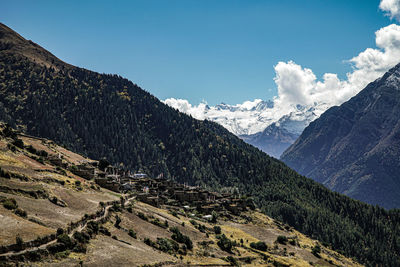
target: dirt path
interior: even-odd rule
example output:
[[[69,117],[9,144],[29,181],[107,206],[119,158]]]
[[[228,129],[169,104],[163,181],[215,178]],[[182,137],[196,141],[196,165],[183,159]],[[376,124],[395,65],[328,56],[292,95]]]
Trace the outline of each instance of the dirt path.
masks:
[[[100,216],[91,220],[86,221],[83,225],[80,225],[72,230],[67,236],[72,237],[75,232],[80,232],[86,228],[88,223],[92,221],[96,222],[99,221],[108,216],[109,212],[109,210],[112,206],[112,204],[110,204],[104,207],[104,213]],[[0,256],[5,256],[5,257],[9,256],[20,255],[28,252],[35,251],[40,249],[44,249],[48,246],[57,242],[57,238],[53,240],[39,246],[35,247],[28,248],[17,252],[15,251],[11,251],[6,253],[0,254]],[[129,204],[136,197],[131,197],[125,201],[125,205]]]

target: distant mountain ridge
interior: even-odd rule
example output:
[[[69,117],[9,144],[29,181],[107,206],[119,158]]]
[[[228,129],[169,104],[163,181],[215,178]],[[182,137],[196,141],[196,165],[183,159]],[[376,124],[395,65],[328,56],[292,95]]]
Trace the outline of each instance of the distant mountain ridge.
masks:
[[[389,208],[400,208],[400,72],[400,64],[387,72],[384,76],[369,84],[365,89],[348,101],[338,107],[333,107],[324,113],[321,117],[310,124],[292,146],[285,151],[281,158],[287,164],[302,174],[308,176],[334,190],[363,201]]]
[[[247,101],[241,104],[233,105],[222,103],[214,106],[210,106],[204,103],[194,107],[189,104],[186,100],[172,99],[168,99],[163,102],[195,118],[202,120],[206,119],[217,123],[223,126],[228,130],[248,143],[253,145],[270,155],[279,158],[283,151],[293,143],[309,123],[315,119],[327,109],[327,105],[320,103],[306,106],[300,105],[292,105],[288,110],[277,112],[274,108],[274,102],[270,100],[265,100],[257,99],[253,101]]]

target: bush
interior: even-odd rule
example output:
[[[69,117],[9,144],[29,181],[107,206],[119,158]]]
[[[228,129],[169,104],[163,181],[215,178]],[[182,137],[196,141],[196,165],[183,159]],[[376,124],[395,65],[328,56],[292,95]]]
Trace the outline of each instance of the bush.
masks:
[[[312,248],[312,251],[311,251],[313,255],[319,258],[322,256],[320,256],[321,250],[321,248],[318,244],[316,245]]]
[[[21,249],[22,249],[23,243],[24,243],[22,238],[21,238],[19,234],[17,234],[16,239],[16,245]]]
[[[263,251],[266,251],[268,247],[267,246],[265,243],[265,242],[260,241],[258,242],[254,242],[250,243],[250,246],[251,248]]]
[[[15,146],[11,144],[7,144],[7,148],[11,150],[12,152],[16,152],[16,147]]]
[[[279,235],[281,236],[278,236],[276,241],[281,244],[287,245],[285,244],[289,241],[288,240],[286,236]]]
[[[174,210],[172,210],[171,213],[173,216],[179,218],[179,217],[176,211]]]
[[[136,232],[131,229],[130,229],[128,233],[128,235],[136,239],[137,237],[137,236]]]
[[[30,144],[27,148],[28,152],[29,152],[33,154],[37,154],[39,152],[31,145]]]
[[[70,252],[69,250],[65,250],[67,251],[62,251],[58,252],[55,254],[55,258],[60,259],[67,258],[69,256]]]
[[[6,199],[3,203],[3,206],[7,209],[12,210],[17,208],[18,206],[16,200],[12,198],[10,198]]]
[[[76,179],[75,184],[76,186],[80,186],[81,185],[81,181],[77,180]]]
[[[90,238],[89,234],[82,232],[78,232],[78,231],[73,234],[74,239],[78,241],[79,243],[83,243],[84,244],[89,242]]]
[[[102,226],[99,227],[99,232],[107,236],[111,236],[111,234],[108,229]]]
[[[111,207],[111,211],[119,212],[122,211],[121,205],[117,203],[113,203],[113,206]]]
[[[155,218],[155,219],[151,221],[151,223],[165,229],[168,228],[168,223],[166,220],[165,223],[163,223],[157,218]]]
[[[66,248],[72,248],[74,244],[73,243],[73,242],[70,237],[66,234],[62,234],[57,237],[57,241],[60,243],[64,244]]]
[[[13,212],[17,215],[25,218],[27,217],[27,212],[25,210],[18,208]]]
[[[30,260],[31,261],[39,261],[41,260],[41,256],[39,252],[36,250],[32,251],[28,251],[26,254],[26,258]]]
[[[58,228],[56,232],[57,237],[58,236],[64,234],[64,230],[62,228]]]
[[[99,232],[100,226],[99,228],[99,223],[94,221],[89,221],[87,224],[88,233],[91,237],[93,234],[97,234]]]
[[[116,214],[116,219],[115,226],[116,228],[120,228],[121,218],[117,215]]]
[[[219,236],[219,242],[218,240],[217,244],[221,249],[222,250],[231,253],[234,243],[228,238],[227,238],[224,233],[222,236]]]
[[[83,243],[79,243],[74,247],[73,251],[79,253],[86,253],[87,249],[87,245]]]
[[[138,217],[142,219],[143,220],[147,221],[148,219],[146,215],[144,213],[140,212],[138,213]]]
[[[8,179],[11,178],[10,174],[9,173],[5,171],[0,168],[0,177],[3,177]]]
[[[187,249],[191,250],[193,247],[193,245],[191,239],[187,236],[182,234],[177,227],[172,227],[171,230],[173,233],[171,237],[171,238],[179,243],[183,243],[186,245]]]
[[[204,233],[206,232],[206,228],[205,225],[199,224],[198,224],[196,228],[201,232]]]
[[[152,247],[157,248],[157,244],[155,242],[148,238],[145,238],[144,241],[145,244]]]
[[[218,216],[217,212],[213,211],[212,210],[212,214],[211,223],[216,223],[217,221]]]
[[[171,254],[179,250],[179,245],[173,240],[172,240],[165,238],[157,238],[157,241],[158,249],[164,252],[171,253]]]
[[[229,262],[231,265],[232,266],[240,266],[236,258],[232,257],[233,256],[229,256],[224,259]]]
[[[20,148],[24,148],[24,144],[22,140],[18,138],[16,139],[12,142],[13,145]]]

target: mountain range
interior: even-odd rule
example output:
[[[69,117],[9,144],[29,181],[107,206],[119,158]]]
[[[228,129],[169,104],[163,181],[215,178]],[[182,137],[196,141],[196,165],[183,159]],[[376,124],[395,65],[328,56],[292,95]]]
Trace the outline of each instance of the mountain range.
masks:
[[[317,181],[334,190],[368,203],[375,204],[388,208],[400,208],[400,116],[400,64],[390,70],[382,77],[371,83],[357,95],[340,106],[331,108],[307,127],[298,139],[282,156],[282,160],[300,173]]]
[[[284,110],[280,109],[275,106],[274,101],[257,99],[253,101],[247,101],[242,104],[232,105],[223,103],[213,106],[202,103],[197,106],[193,106],[185,100],[171,98],[162,101],[170,106],[192,116],[197,119],[202,120],[206,119],[217,123],[223,126],[232,133],[236,135],[248,143],[253,145],[270,155],[277,158],[295,141],[309,123],[320,116],[328,107],[325,103],[315,103],[311,105],[291,105]]]
[[[130,81],[117,75],[101,74],[64,63],[49,52],[31,41],[26,40],[5,25],[0,24],[0,120],[25,133],[50,139],[73,151],[97,160],[104,158],[121,168],[145,172],[154,177],[161,173],[175,181],[217,190],[223,187],[236,187],[244,195],[251,195],[261,211],[320,241],[347,256],[355,257],[359,262],[371,265],[400,266],[400,212],[372,206],[331,191],[320,184],[297,173],[278,160],[246,143],[217,123],[208,120],[200,121],[169,107],[152,95]]]

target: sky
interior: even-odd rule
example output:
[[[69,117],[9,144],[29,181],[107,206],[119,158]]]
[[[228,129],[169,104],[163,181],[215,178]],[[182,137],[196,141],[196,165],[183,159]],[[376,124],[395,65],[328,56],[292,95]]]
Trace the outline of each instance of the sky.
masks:
[[[301,98],[315,100],[315,95],[309,98],[307,94],[312,94],[316,89],[320,96],[322,88],[315,89],[319,80],[326,87],[328,83],[324,79],[326,73],[337,74],[338,83],[346,80],[357,64],[362,64],[360,57],[358,61],[350,61],[368,48],[376,49],[385,52],[385,47],[377,47],[377,31],[394,23],[398,12],[399,0],[333,0],[251,0],[161,0],[113,1],[34,1],[2,0],[0,11],[0,21],[15,30],[24,37],[37,43],[68,63],[99,72],[118,74],[131,80],[160,99],[183,99],[195,105],[205,101],[211,105],[221,103],[236,104],[255,99],[273,99],[292,89],[284,82],[294,80],[306,94],[285,94],[284,101],[309,101]],[[313,86],[306,85],[313,81]]]

